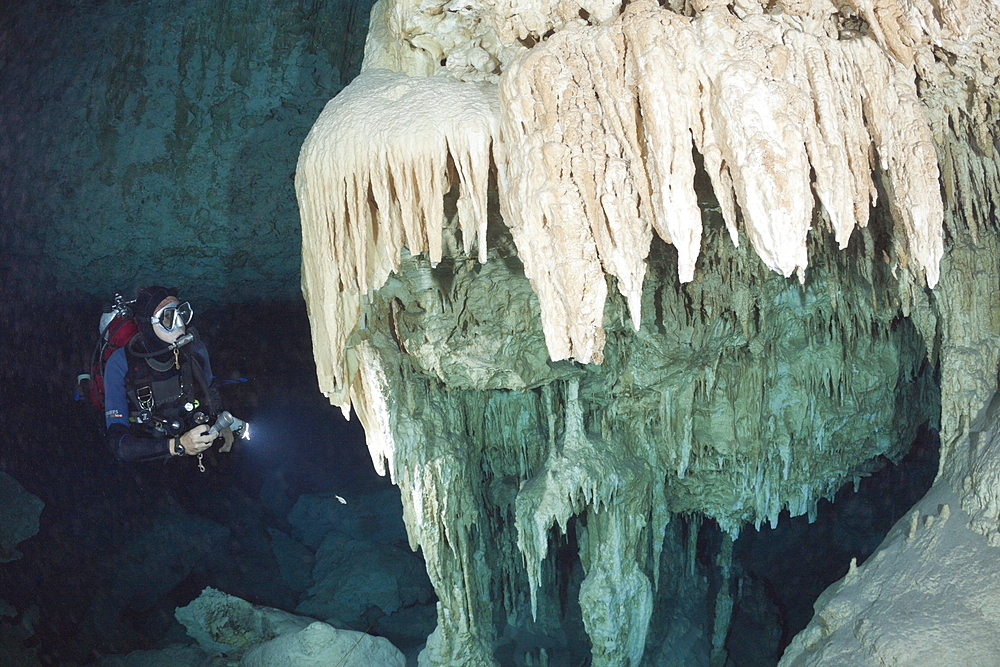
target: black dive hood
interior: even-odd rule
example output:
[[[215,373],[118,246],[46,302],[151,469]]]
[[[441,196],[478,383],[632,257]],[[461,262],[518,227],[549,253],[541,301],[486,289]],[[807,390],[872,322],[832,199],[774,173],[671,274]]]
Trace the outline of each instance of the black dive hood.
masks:
[[[140,287],[136,293],[136,299],[133,306],[133,311],[137,324],[139,332],[128,344],[129,351],[137,357],[146,358],[164,356],[196,339],[196,335],[193,331],[187,333],[171,344],[166,343],[159,338],[154,331],[151,319],[158,305],[171,296],[177,298],[177,289],[158,286]]]

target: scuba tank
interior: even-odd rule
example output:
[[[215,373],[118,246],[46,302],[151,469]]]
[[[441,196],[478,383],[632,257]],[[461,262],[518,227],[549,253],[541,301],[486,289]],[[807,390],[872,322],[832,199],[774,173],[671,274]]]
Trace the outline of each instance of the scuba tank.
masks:
[[[89,370],[77,375],[76,400],[87,398],[94,409],[104,412],[104,371],[108,359],[114,351],[128,343],[138,332],[138,327],[134,319],[131,307],[134,301],[127,301],[120,292],[115,292],[113,303],[105,307],[100,318],[98,330],[99,336],[92,355]]]

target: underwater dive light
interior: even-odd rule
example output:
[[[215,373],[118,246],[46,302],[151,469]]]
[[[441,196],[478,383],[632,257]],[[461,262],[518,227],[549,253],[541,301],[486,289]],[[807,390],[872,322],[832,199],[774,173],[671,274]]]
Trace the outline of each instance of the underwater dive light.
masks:
[[[248,423],[235,417],[228,411],[223,411],[218,417],[215,423],[209,431],[209,435],[217,435],[227,428],[229,428],[235,433],[242,431],[241,437],[248,440],[250,436]]]

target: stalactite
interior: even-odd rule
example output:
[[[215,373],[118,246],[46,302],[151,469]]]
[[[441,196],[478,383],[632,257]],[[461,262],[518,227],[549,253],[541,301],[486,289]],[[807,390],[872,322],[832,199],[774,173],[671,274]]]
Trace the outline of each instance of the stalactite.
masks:
[[[480,262],[486,260],[487,182],[497,116],[495,90],[488,85],[464,84],[445,79],[422,81],[384,70],[370,70],[353,82],[328,104],[303,143],[296,173],[296,193],[300,206],[303,234],[303,288],[307,301],[317,306],[309,313],[315,339],[327,341],[328,345],[315,348],[321,390],[348,413],[350,400],[346,390],[356,371],[344,349],[359,330],[363,297],[382,286],[390,274],[398,268],[403,246],[413,255],[427,251],[433,265],[442,259],[441,231],[444,218],[444,195],[452,185],[459,187],[458,210],[465,215],[461,221],[466,254],[477,249]],[[456,183],[449,184],[449,159],[455,166]]]
[[[694,190],[693,148],[702,153],[733,242],[739,242],[734,201],[739,202],[745,232],[759,256],[776,272],[805,278],[807,233],[812,220],[810,169],[816,174],[816,189],[833,221],[838,245],[845,248],[853,228],[867,226],[869,203],[875,198],[870,159],[873,146],[881,158],[880,168],[893,175],[890,199],[904,233],[900,242],[930,286],[936,285],[941,251],[942,204],[936,188],[938,173],[929,129],[920,112],[912,80],[873,43],[839,41],[790,29],[777,19],[740,21],[727,12],[706,11],[693,20],[661,10],[650,3],[632,3],[615,26],[562,32],[511,64],[501,79],[503,158],[500,163],[501,208],[543,307],[543,325],[552,358],[600,362],[603,343],[604,272],[614,275],[638,327],[643,261],[648,253],[650,227],[678,249],[678,273],[682,282],[692,281],[701,243],[702,222]],[[573,247],[575,253],[553,263],[554,248]],[[828,104],[812,107],[809,96],[828,100]]]
[[[477,244],[480,261],[485,260],[486,178],[498,114],[502,116],[504,148],[499,154],[501,209],[542,305],[543,325],[551,357],[600,362],[603,350],[604,274],[614,275],[628,303],[634,328],[639,326],[642,284],[651,228],[678,249],[680,280],[691,281],[701,244],[702,224],[694,188],[693,147],[704,156],[733,242],[739,241],[732,191],[741,208],[746,236],[768,266],[784,275],[805,270],[805,234],[811,222],[810,165],[816,176],[816,190],[833,222],[838,244],[844,248],[854,226],[865,226],[874,188],[867,175],[872,144],[893,179],[890,202],[898,216],[909,256],[933,286],[941,253],[941,201],[936,196],[937,169],[929,132],[918,107],[911,80],[874,45],[864,41],[840,42],[788,28],[775,19],[747,21],[709,11],[691,19],[635,2],[615,26],[563,32],[512,63],[501,80],[502,114],[490,88],[438,79],[420,80],[369,69],[329,105],[304,144],[297,174],[297,191],[304,222],[304,287],[327,305],[313,319],[317,333],[336,344],[320,361],[321,386],[345,406],[349,369],[338,351],[357,330],[362,296],[379,287],[397,267],[402,246],[414,254],[427,250],[434,264],[441,258],[442,199],[450,171],[460,188],[457,206],[467,253]],[[830,101],[813,121],[802,89]],[[393,128],[392,118],[433,118],[426,128]],[[561,247],[577,254],[552,264]],[[318,267],[331,262],[338,270],[325,276]],[[769,165],[770,172],[753,169],[748,161]],[[559,228],[559,236],[548,238],[545,226]],[[558,67],[564,79],[551,80],[552,67]],[[541,99],[541,108],[517,101]],[[556,164],[572,165],[560,177]]]
[[[637,538],[645,523],[644,518],[635,514],[633,507],[623,503],[617,503],[602,512],[588,512],[588,540],[580,545],[588,554],[587,574],[581,587],[580,602],[583,612],[583,621],[592,644],[593,665],[598,666],[639,665],[643,654],[653,598],[652,587],[649,580],[639,567],[636,550]]]
[[[580,603],[597,662],[624,664],[640,659],[647,601],[664,584],[659,572],[671,521],[689,521],[687,567],[695,576],[698,522],[713,518],[725,535],[778,520],[783,511],[815,518],[818,501],[875,466],[879,457],[898,459],[921,421],[933,422],[937,387],[922,362],[925,349],[948,387],[941,420],[955,434],[986,386],[964,378],[964,368],[996,368],[994,320],[973,302],[991,300],[998,263],[977,267],[978,251],[996,257],[997,153],[989,133],[952,108],[928,123],[927,108],[950,104],[934,68],[955,67],[988,89],[990,81],[958,42],[959,4],[879,0],[857,8],[870,28],[838,26],[830,8],[799,1],[765,8],[750,0],[725,9],[719,2],[676,3],[677,12],[648,1],[586,3],[383,2],[375,11],[364,76],[325,112],[302,152],[297,180],[304,235],[303,281],[315,339],[321,389],[346,410],[352,401],[369,434],[373,462],[400,484],[411,545],[423,549],[442,607],[428,653],[438,664],[486,663],[502,599],[506,618],[552,623],[553,545],[573,524],[586,581]],[[985,534],[995,522],[994,471],[983,461],[962,499]],[[623,590],[641,603],[636,618],[610,622],[625,601]],[[981,92],[970,92],[980,126],[992,108]],[[941,218],[953,233],[949,255],[942,258]],[[376,64],[426,76],[408,77],[379,72]],[[962,57],[936,60],[931,45]],[[498,174],[487,199],[491,158]],[[939,163],[947,207],[937,194]]]

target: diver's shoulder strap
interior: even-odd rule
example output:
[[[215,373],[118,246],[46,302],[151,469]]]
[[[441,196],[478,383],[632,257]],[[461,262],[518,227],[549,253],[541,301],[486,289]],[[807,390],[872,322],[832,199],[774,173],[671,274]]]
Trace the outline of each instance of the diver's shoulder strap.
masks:
[[[130,349],[126,345],[126,357],[128,365],[125,381],[127,394],[133,409],[141,408],[146,402],[146,395],[151,396],[152,378],[152,372],[145,360],[131,353]]]
[[[203,397],[207,404],[208,412],[216,415],[221,409],[221,403],[217,394],[211,387],[211,378],[207,377],[206,370],[203,365],[201,355],[192,349],[182,348],[188,362],[181,367],[187,369],[194,382],[194,386],[199,390],[199,394]],[[196,330],[192,330],[196,337],[191,346],[200,342]],[[201,348],[205,350],[202,343]]]

